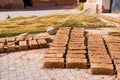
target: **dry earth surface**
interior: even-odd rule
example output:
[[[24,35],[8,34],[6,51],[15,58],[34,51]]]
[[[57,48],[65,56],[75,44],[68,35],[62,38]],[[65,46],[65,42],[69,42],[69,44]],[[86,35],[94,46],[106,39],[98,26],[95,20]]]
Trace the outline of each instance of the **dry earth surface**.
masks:
[[[44,69],[42,68],[44,63],[44,56],[47,52],[49,48],[45,49],[40,49],[25,51],[9,53],[10,54],[5,53],[7,54],[2,54],[0,58],[0,80],[114,80],[116,79],[116,75],[111,76],[109,75],[91,75],[90,70],[88,69]],[[94,34],[106,34],[106,30],[102,29],[104,30],[99,29],[101,30],[85,30],[87,31]],[[107,32],[111,31],[113,30],[107,30]]]

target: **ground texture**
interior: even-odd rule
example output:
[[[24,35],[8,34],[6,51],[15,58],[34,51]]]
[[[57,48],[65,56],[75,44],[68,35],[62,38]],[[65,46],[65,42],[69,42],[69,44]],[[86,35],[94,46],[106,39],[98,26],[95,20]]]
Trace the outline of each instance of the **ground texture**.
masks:
[[[104,33],[104,29],[101,34],[99,34],[98,29],[95,33],[95,31],[92,31],[92,37],[91,35],[87,37],[88,39],[88,44],[91,46],[88,46],[88,49],[89,53],[85,54],[89,56],[89,59],[87,56],[87,58],[90,62],[89,66],[90,65],[94,65],[94,63],[100,64],[104,63],[109,66],[109,64],[112,64],[114,68],[108,67],[104,68],[106,69],[99,67],[101,66],[95,66],[90,67],[87,69],[80,69],[76,68],[68,69],[62,68],[64,69],[58,69],[52,68],[54,69],[47,68],[43,68],[44,64],[44,60],[49,48],[43,49],[30,50],[28,51],[15,52],[7,54],[1,54],[0,61],[0,80],[114,80],[118,78],[119,74],[119,68],[120,70],[119,61],[119,37],[114,37],[114,40],[113,37],[109,37],[105,34]],[[113,70],[118,72],[118,74],[115,73],[114,75],[108,75],[111,73],[107,73],[107,75],[94,75],[92,74],[99,74],[99,71],[99,70],[104,69],[106,74],[106,72],[107,68],[111,70]],[[96,52],[94,52],[94,56],[90,56],[93,54],[89,52],[95,50],[105,50],[104,55],[105,56],[102,56]],[[97,58],[100,57],[104,57],[106,56],[110,57],[108,58],[109,60],[107,61],[103,58]],[[91,75],[91,71],[92,67],[93,67],[93,71],[97,71],[98,73],[92,73]],[[99,45],[100,46],[98,49],[97,47],[98,45],[97,45],[93,43],[99,42]],[[85,30],[90,33],[91,33],[91,30]],[[94,59],[98,59],[99,60],[94,60]],[[102,37],[100,36],[99,35],[102,35]],[[104,49],[99,48],[101,47]],[[94,48],[92,47],[93,45],[94,47]],[[98,71],[96,69],[97,67]],[[105,44],[104,42],[105,39]],[[96,35],[97,33],[97,37]],[[110,59],[110,63],[109,61]],[[71,39],[72,41],[72,38]],[[105,48],[106,47],[108,48]],[[94,57],[95,56],[97,57]],[[103,72],[104,74],[104,71]]]

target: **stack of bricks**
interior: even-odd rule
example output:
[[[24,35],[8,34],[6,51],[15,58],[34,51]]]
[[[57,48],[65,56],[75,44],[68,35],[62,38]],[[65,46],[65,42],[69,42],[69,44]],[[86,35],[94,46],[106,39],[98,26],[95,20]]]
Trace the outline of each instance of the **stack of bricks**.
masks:
[[[115,65],[117,72],[117,76],[118,80],[120,80],[120,37],[114,37],[116,36],[112,37],[114,36],[109,36],[105,38],[108,49],[111,57]]]
[[[44,63],[44,67],[47,68],[64,68],[64,64],[65,66],[64,61],[64,57],[66,53],[66,49],[69,37],[69,33],[71,28],[67,27],[63,27],[59,28],[59,29],[56,35],[55,39],[51,45],[49,51],[45,56]]]
[[[39,37],[41,36],[35,36],[29,35],[27,36],[18,36],[14,37],[0,38],[0,53],[9,52],[22,51],[30,49],[35,49],[44,48],[48,48],[49,46],[48,42],[52,41],[51,40],[49,36],[47,36],[43,38]]]
[[[114,73],[114,69],[111,58],[110,58],[109,54],[108,54],[106,49],[105,46],[103,39],[100,35],[99,35],[91,34],[93,35],[88,35],[88,52],[91,68],[91,73],[97,75],[113,75]]]
[[[68,46],[68,49],[66,57],[66,68],[77,68],[84,69],[88,68],[87,63],[86,53],[86,49],[84,41],[85,41],[84,32],[84,28],[76,27],[74,27],[71,32],[70,38]]]

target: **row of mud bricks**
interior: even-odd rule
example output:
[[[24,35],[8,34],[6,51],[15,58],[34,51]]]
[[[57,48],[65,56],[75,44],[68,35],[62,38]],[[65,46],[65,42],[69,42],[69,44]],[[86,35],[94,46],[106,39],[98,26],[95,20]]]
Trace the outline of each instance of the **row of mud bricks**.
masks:
[[[84,34],[84,28],[75,27],[72,29],[69,27],[61,27],[58,31],[54,41],[53,42],[50,47],[49,51],[45,56],[45,60],[44,58],[45,64],[44,62],[44,67],[49,68],[84,68],[84,69],[88,68],[87,63],[86,52],[86,48],[84,42],[85,39]]]
[[[56,35],[55,39],[51,45],[50,44],[50,48],[47,54],[45,54],[44,63],[44,68],[75,68],[86,69],[90,68],[91,73],[95,75],[114,75],[117,71],[118,77],[120,74],[120,50],[119,52],[120,46],[120,42],[119,38],[110,37],[104,38],[103,36],[94,34],[87,34],[86,36],[84,28],[76,27],[72,28],[66,27],[60,27]]]
[[[49,44],[47,43],[51,42],[51,38],[49,37],[48,37],[45,39],[43,39],[39,36],[33,36],[35,37],[31,36],[23,37],[19,36],[21,37],[12,37],[4,38],[0,38],[0,53],[10,52],[21,51],[32,49],[46,48],[49,47]]]

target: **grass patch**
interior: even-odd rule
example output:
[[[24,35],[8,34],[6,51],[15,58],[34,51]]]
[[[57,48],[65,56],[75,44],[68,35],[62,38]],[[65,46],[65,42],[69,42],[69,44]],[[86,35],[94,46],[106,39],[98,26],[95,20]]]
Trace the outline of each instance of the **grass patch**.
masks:
[[[38,16],[22,17],[23,16],[8,19],[6,20],[1,20],[0,23],[0,37],[3,37],[14,36],[18,35],[22,33],[26,33],[26,32],[31,34],[42,33],[40,32],[45,32],[48,26],[52,26],[56,29],[57,29],[62,26],[63,27],[78,27],[93,28],[108,27],[112,27],[107,25],[106,24],[106,23],[100,20],[99,15],[91,14],[85,14],[82,13],[78,14],[60,14],[45,16],[41,16],[43,17]]]
[[[83,10],[84,6],[84,2],[80,2],[78,5],[78,9],[81,10]]]

